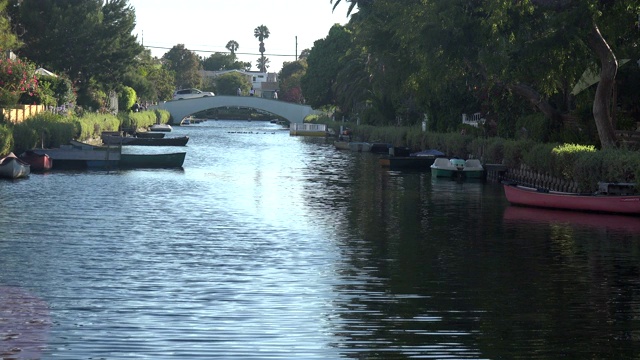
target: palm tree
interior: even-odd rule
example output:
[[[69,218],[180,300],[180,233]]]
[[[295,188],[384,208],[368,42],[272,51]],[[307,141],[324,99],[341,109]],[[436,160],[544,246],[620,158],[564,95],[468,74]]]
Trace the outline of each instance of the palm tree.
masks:
[[[256,37],[259,41],[259,50],[261,54],[261,63],[260,61],[261,69],[260,67],[261,72],[266,72],[264,53],[265,51],[264,43],[263,41],[269,37],[270,33],[268,28],[264,25],[260,25],[254,29],[254,37]]]
[[[256,63],[256,64],[259,69],[261,69],[262,72],[266,72],[266,69],[270,67],[269,66],[270,60],[268,59],[263,56],[259,58],[258,59]]]
[[[352,12],[353,10],[357,5],[359,9],[360,8],[364,6],[372,4],[373,0],[347,0],[345,1],[350,3],[349,8],[347,12],[347,18]],[[332,10],[335,11],[336,8],[341,1],[342,0],[335,0],[335,4],[334,5]],[[330,0],[330,3],[333,4],[334,0]]]
[[[231,40],[226,44],[226,48],[231,52],[232,57],[235,57],[235,51],[237,51],[239,47],[239,45],[235,40]]]

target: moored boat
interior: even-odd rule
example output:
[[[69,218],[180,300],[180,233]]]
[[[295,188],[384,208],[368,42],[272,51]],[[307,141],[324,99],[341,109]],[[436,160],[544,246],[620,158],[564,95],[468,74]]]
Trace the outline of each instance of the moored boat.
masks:
[[[30,166],[31,171],[35,172],[36,171],[47,171],[51,169],[53,165],[51,158],[46,154],[37,154],[30,150],[28,150],[18,156],[20,159],[28,163]]]
[[[148,146],[185,146],[189,140],[189,136],[153,138],[150,138],[114,135],[109,133],[104,133],[100,136],[105,145],[125,145]]]
[[[184,162],[186,152],[179,152],[175,153],[149,154],[121,154],[119,165],[120,168],[128,169],[133,168],[181,168]]]
[[[430,167],[433,176],[438,177],[443,177],[463,179],[482,179],[484,176],[484,168],[478,159],[470,159],[466,160],[455,158],[448,159],[446,158],[437,158]]]
[[[152,131],[170,132],[172,131],[172,127],[168,124],[155,124],[150,126],[149,130]]]
[[[14,153],[11,153],[6,156],[0,159],[0,178],[16,179],[26,177],[30,174],[30,165],[17,157]]]
[[[370,152],[371,148],[371,143],[365,142],[349,142],[348,146],[350,150],[358,152]]]
[[[135,132],[134,136],[138,138],[161,138],[165,137],[165,133],[161,132],[146,131],[142,131],[140,132]]]
[[[511,182],[503,182],[504,191],[507,199],[511,204],[536,207],[569,210],[614,213],[640,215],[640,195],[630,194],[619,194],[614,195],[601,193],[600,191],[588,194],[561,192],[547,190],[524,186]]]
[[[75,169],[92,168],[105,169],[116,168],[120,159],[120,147],[105,147],[97,146],[73,140],[72,139],[69,145],[62,145],[58,148],[44,149],[30,149],[36,154],[41,155],[45,154],[49,156],[52,161],[53,169]]]
[[[379,161],[381,166],[388,167],[392,170],[429,170],[431,166],[437,158],[444,156],[444,153],[433,149],[432,149],[411,153],[407,156],[396,156],[390,155],[381,157]],[[394,153],[397,151],[394,148]],[[401,154],[401,151],[397,152]]]

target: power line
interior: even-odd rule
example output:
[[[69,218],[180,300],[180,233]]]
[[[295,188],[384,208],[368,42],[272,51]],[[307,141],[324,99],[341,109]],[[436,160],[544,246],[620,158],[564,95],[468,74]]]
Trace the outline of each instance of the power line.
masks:
[[[194,52],[215,53],[231,53],[228,51],[224,51],[202,50],[193,50],[189,50]],[[296,55],[292,54],[269,54],[265,53],[264,55],[273,56],[294,57],[298,58],[297,57]],[[150,46],[146,45],[145,48],[163,49],[167,50],[171,50],[172,48],[173,47],[168,47]],[[235,52],[235,54],[240,55],[245,55],[260,56],[263,54],[257,53],[247,53]]]

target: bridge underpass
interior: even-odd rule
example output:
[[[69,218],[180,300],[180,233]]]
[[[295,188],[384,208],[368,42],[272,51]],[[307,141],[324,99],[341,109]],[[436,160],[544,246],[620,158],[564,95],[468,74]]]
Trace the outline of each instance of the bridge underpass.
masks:
[[[171,115],[173,124],[178,124],[184,118],[192,114],[205,110],[222,107],[240,107],[251,108],[268,112],[279,116],[287,120],[292,123],[303,123],[304,118],[309,115],[323,113],[320,111],[314,110],[310,106],[257,97],[245,96],[215,96],[198,98],[167,101],[151,107],[149,109],[160,109],[167,110]]]

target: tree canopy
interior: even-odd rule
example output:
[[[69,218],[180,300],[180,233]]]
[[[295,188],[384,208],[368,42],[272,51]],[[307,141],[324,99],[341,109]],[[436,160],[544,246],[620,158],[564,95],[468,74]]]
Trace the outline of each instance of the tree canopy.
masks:
[[[356,110],[355,103],[371,103],[387,120],[402,119],[410,123],[421,120],[420,113],[429,114],[434,126],[444,129],[459,123],[460,113],[481,111],[501,123],[512,122],[526,114],[536,112],[545,115],[549,136],[562,131],[565,123],[576,117],[572,112],[579,102],[592,101],[592,119],[598,128],[598,139],[603,147],[613,146],[615,141],[613,130],[614,90],[620,55],[637,58],[640,0],[611,1],[601,0],[570,1],[530,0],[512,2],[445,0],[408,0],[400,2],[389,0],[351,0],[347,14],[352,14],[347,28],[349,42],[339,53],[326,48],[337,41],[331,35],[315,44],[308,57],[309,68],[302,82],[305,96],[312,105],[335,104],[345,111]],[[574,97],[570,91],[587,68],[599,72],[599,80],[592,90]],[[340,0],[332,1],[335,10]],[[341,64],[335,69],[328,69],[337,63]],[[356,5],[359,11],[352,13]]]
[[[199,88],[201,85],[201,77],[199,73],[200,67],[200,59],[196,53],[185,48],[184,44],[178,44],[168,51],[162,58],[167,68],[175,74],[175,80],[177,88]]]
[[[92,79],[104,85],[107,89],[115,87],[136,63],[135,58],[144,50],[132,33],[135,26],[135,12],[126,0],[20,0],[13,0],[12,20],[25,46],[20,49],[19,55],[30,59],[39,65],[58,72],[64,72],[74,81],[86,84]]]

